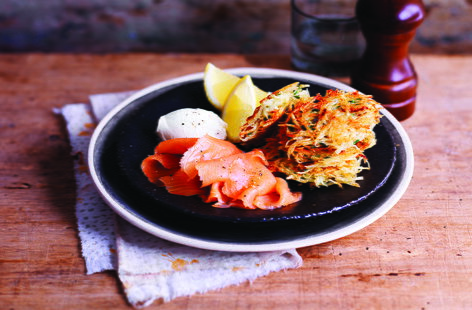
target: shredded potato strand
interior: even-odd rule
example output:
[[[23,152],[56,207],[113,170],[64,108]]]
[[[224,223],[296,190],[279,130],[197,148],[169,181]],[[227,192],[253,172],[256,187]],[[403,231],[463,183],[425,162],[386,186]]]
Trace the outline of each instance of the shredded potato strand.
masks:
[[[357,180],[363,179],[357,173],[369,168],[367,159],[362,152],[376,144],[376,140],[373,128],[380,120],[380,112],[381,106],[369,96],[364,95],[358,92],[346,92],[339,90],[328,90],[325,96],[318,95],[314,97],[303,98],[294,105],[288,106],[285,110],[284,118],[279,120],[277,134],[268,139],[263,149],[273,170],[286,174],[288,179],[292,179],[304,183],[310,183],[317,187],[322,186],[349,184],[347,185],[358,186]]]

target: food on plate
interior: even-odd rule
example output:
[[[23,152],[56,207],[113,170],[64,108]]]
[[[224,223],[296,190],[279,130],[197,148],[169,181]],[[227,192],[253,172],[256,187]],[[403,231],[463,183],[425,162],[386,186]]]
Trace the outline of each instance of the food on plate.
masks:
[[[217,67],[211,63],[208,63],[205,68],[204,75],[204,88],[206,96],[209,101],[217,110],[221,111],[226,101],[228,96],[231,92],[235,86],[241,79],[241,78],[225,71]],[[267,96],[267,93],[254,85],[254,90],[256,97],[257,101],[259,101],[263,98]]]
[[[195,144],[198,138],[176,138],[174,139],[166,140],[159,143],[154,150],[154,154],[149,156],[144,159],[141,165],[142,170],[149,180],[150,182],[162,185],[160,178],[167,175],[171,175],[180,169],[180,161],[183,153]]]
[[[265,98],[261,100],[260,105],[256,108],[254,112],[242,125],[240,129],[240,141],[247,144],[249,141],[253,144],[258,141],[263,141],[268,135],[274,127],[276,127],[280,118],[284,117],[287,110],[292,109],[294,105],[300,103],[305,100],[312,100],[308,91],[305,89],[307,85],[302,85],[298,82],[295,82],[280,89],[270,94]]]
[[[209,102],[217,109],[221,111],[228,95],[239,80],[240,78],[227,72],[222,70],[210,63],[208,63],[205,68],[204,75],[204,87],[205,93]]]
[[[266,166],[267,162],[261,150],[255,150],[245,153],[230,142],[206,135],[201,138],[180,138],[164,141],[158,144],[153,155],[147,157],[142,163],[141,168],[150,181],[165,187],[170,193],[188,196],[198,195],[206,202],[211,203],[216,207],[238,207],[248,209],[261,209],[270,210],[294,203],[301,199],[301,193],[292,193],[285,180],[274,176]]]
[[[278,176],[283,173],[286,179],[310,184],[316,187],[346,184],[359,187],[357,181],[363,178],[357,174],[370,166],[363,151],[375,145],[376,140],[373,128],[381,120],[380,105],[369,96],[356,91],[328,90],[324,96],[320,94],[311,97],[306,85],[295,82],[272,93],[264,92],[255,86],[250,76],[237,77],[222,70],[209,63],[205,68],[204,87],[206,95],[211,104],[221,112],[221,117],[212,112],[200,109],[181,109],[162,116],[159,120],[157,131],[162,141],[156,147],[153,154],[144,159],[141,166],[143,172],[150,181],[166,188],[172,194],[188,196],[198,195],[206,202],[220,208],[233,207],[270,210],[295,203],[303,198],[301,193],[292,193],[286,180]],[[232,143],[240,143],[251,151],[244,152]]]
[[[221,111],[221,118],[228,124],[227,131],[228,140],[236,143],[240,142],[239,132],[242,125],[248,116],[252,115],[255,109],[263,98],[267,97],[268,93],[255,86],[251,77],[247,75],[242,77],[235,76],[217,67],[210,63],[208,63],[205,69],[204,76],[204,88],[206,96],[211,104],[218,110]]]
[[[247,118],[252,115],[259,103],[254,90],[254,85],[250,76],[247,75],[240,79],[228,96],[222,111],[222,119],[228,124],[227,131],[228,140],[236,143],[240,141],[240,131],[242,126],[246,121]]]
[[[359,186],[357,181],[363,179],[357,174],[365,169],[369,169],[368,161],[363,151],[375,145],[376,141],[373,128],[379,122],[381,117],[380,112],[381,106],[369,96],[356,92],[347,92],[340,90],[328,90],[325,96],[317,95],[309,98],[300,85],[295,83],[275,92],[271,99],[276,105],[262,103],[248,120],[241,130],[241,140],[247,143],[256,141],[263,151],[270,165],[271,171],[284,173],[288,178],[303,183],[308,183],[317,187],[323,186],[348,184],[354,186]],[[273,129],[271,135],[267,136],[268,129]]]
[[[242,152],[235,145],[227,141],[222,140],[212,139],[209,137],[204,137],[204,138],[197,140],[195,144],[190,148],[186,150],[181,159],[180,163],[181,169],[191,178],[198,176],[197,165],[203,161],[211,160],[216,158],[220,158],[231,155],[236,154]]]
[[[267,168],[267,162],[261,150],[255,150],[245,153],[240,153],[207,161],[203,161],[196,165],[203,186],[211,186],[211,192],[205,202],[215,202],[214,206],[225,207],[238,207],[250,209],[262,209],[267,210],[274,209],[294,203],[301,199],[301,193],[291,193],[287,183],[284,179],[274,176],[271,171]]]
[[[176,138],[198,138],[207,134],[220,139],[226,139],[226,132],[227,124],[215,113],[207,110],[195,108],[184,108],[169,113],[160,117],[158,121],[158,125],[156,130],[158,135],[162,140],[166,140]]]

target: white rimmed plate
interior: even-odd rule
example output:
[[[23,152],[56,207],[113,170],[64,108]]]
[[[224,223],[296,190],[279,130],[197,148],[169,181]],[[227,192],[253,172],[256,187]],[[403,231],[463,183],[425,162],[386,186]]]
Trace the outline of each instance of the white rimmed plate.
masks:
[[[290,208],[273,214],[239,215],[236,209],[218,209],[203,205],[199,197],[186,197],[171,195],[147,181],[140,169],[140,163],[153,149],[158,142],[155,130],[159,116],[182,107],[212,108],[206,99],[203,88],[203,73],[197,73],[159,83],[143,89],[126,100],[108,114],[98,126],[93,135],[89,151],[89,166],[94,183],[104,199],[116,213],[134,225],[154,235],[175,242],[205,249],[231,251],[267,251],[306,246],[330,241],[350,234],[369,225],[390,210],[405,192],[413,173],[413,152],[409,138],[399,122],[387,111],[383,111],[384,116],[376,132],[381,139],[368,155],[370,161],[378,163],[378,170],[374,165],[364,180],[376,180],[368,186],[361,185],[361,191],[352,193],[345,199],[326,207],[330,202],[326,197],[343,195],[344,190],[335,188],[327,190],[322,200],[322,191],[303,189],[304,199],[301,203],[302,208]],[[311,94],[333,88],[354,91],[349,86],[333,80],[314,75],[284,70],[253,68],[238,68],[227,71],[240,76],[248,74],[252,76],[256,85],[267,91],[273,91],[295,81],[310,85]]]

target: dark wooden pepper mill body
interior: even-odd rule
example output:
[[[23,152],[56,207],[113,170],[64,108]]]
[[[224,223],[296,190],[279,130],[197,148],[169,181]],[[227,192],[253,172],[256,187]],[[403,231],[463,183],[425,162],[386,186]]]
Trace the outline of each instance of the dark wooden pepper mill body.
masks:
[[[357,0],[356,14],[366,41],[366,49],[358,66],[351,76],[351,83],[353,87],[366,94],[373,95],[374,99],[383,105],[399,120],[403,120],[411,116],[415,109],[417,81],[417,76],[409,57],[409,46],[416,33],[417,27],[424,21],[425,11],[424,6],[421,0]]]

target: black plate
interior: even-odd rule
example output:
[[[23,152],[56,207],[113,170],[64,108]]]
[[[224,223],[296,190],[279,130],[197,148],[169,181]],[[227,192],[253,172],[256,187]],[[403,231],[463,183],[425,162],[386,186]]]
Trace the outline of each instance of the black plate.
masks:
[[[292,191],[300,191],[304,194],[302,201],[296,204],[271,211],[259,210],[247,210],[234,208],[226,209],[215,208],[208,204],[203,203],[199,196],[187,197],[169,194],[165,189],[151,184],[143,174],[140,168],[141,161],[152,153],[159,141],[155,133],[158,118],[162,115],[181,108],[199,108],[214,110],[206,98],[201,79],[167,86],[156,90],[136,99],[116,113],[107,124],[97,140],[96,149],[98,156],[95,167],[106,191],[118,202],[144,218],[148,218],[149,210],[154,210],[158,213],[175,213],[177,217],[183,215],[204,220],[243,223],[282,221],[319,217],[357,204],[376,192],[387,180],[395,166],[396,148],[392,137],[386,125],[387,120],[383,118],[380,124],[376,126],[377,144],[366,152],[372,169],[361,172],[364,180],[359,181],[360,187],[345,186],[341,188],[334,186],[323,188],[314,188],[294,182],[289,183]],[[253,77],[254,83],[266,91],[274,91],[295,81],[294,79],[279,77]],[[311,94],[323,93],[330,87],[314,84],[310,81],[298,80],[309,85]]]
[[[129,161],[140,162],[142,155],[129,150],[151,147],[150,141],[154,138],[154,115],[144,115],[137,113],[142,105],[180,85],[202,80],[203,73],[197,73],[156,84],[142,90],[125,101],[106,116],[95,131],[91,141],[88,158],[91,175],[99,193],[116,213],[134,225],[160,238],[190,246],[213,250],[234,251],[270,251],[307,246],[327,242],[353,233],[369,225],[389,211],[403,195],[407,188],[413,175],[414,157],[410,139],[401,125],[391,114],[386,111],[379,127],[387,133],[395,149],[396,158],[390,175],[383,186],[379,187],[363,200],[334,212],[319,213],[315,216],[284,218],[284,220],[238,221],[216,220],[206,216],[197,216],[184,211],[173,204],[178,196],[166,196],[165,204],[156,205],[155,194],[139,195],[140,191],[157,192],[157,188],[146,182],[147,189],[140,188],[134,179],[143,177],[138,169],[125,170]],[[240,68],[230,70],[234,74],[241,75],[250,74],[262,88],[275,89],[293,80],[306,81],[310,84],[312,93],[329,88],[336,88],[352,91],[348,86],[333,80],[314,75],[284,70],[261,68]],[[162,114],[172,111],[179,100],[169,97],[166,103],[153,107]],[[195,96],[181,95],[193,99],[188,102],[188,106],[199,107],[207,101],[200,98],[202,89],[193,90]],[[147,125],[136,132],[129,131],[123,124],[127,120],[141,122]],[[117,141],[124,137],[129,141],[129,145],[122,145],[122,151]],[[368,156],[382,158],[386,155],[379,152]]]

